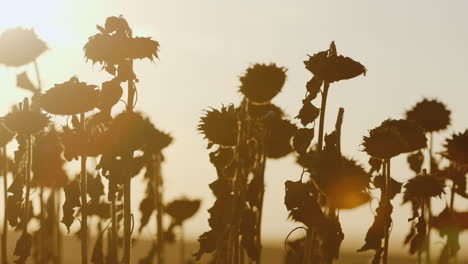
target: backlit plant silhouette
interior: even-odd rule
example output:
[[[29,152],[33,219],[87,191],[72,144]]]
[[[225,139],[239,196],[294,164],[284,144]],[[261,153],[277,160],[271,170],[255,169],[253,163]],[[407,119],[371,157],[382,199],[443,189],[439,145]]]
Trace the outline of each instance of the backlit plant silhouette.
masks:
[[[388,264],[388,249],[390,233],[390,228],[392,224],[391,214],[394,209],[390,201],[400,192],[401,185],[391,178],[391,158],[403,153],[413,152],[426,147],[427,141],[423,129],[413,121],[388,119],[381,123],[381,125],[369,131],[369,135],[364,137],[363,142],[364,151],[371,157],[373,171],[377,172],[382,169],[381,176],[374,177],[374,185],[381,190],[380,200],[378,209],[372,225],[367,232],[365,239],[365,245],[358,250],[360,251],[375,250],[375,256],[372,263],[380,263],[381,257],[384,264]],[[421,202],[419,194],[415,199]],[[415,186],[412,182],[407,186]],[[410,197],[412,196],[410,187],[409,193]],[[431,196],[426,196],[423,198],[428,198]],[[414,184],[417,186],[419,181]]]
[[[438,163],[433,154],[434,152],[433,140],[434,134],[445,130],[450,124],[450,110],[440,101],[433,99],[432,100],[424,98],[411,109],[406,112],[406,119],[416,122],[425,132],[429,137],[429,143],[427,156],[429,161],[428,174],[431,175],[435,173],[438,169]],[[420,175],[423,167],[424,157],[423,152],[417,152],[409,155],[408,160],[410,167],[415,173],[416,175]],[[422,252],[426,252],[426,263],[431,263],[431,251],[430,247],[431,241],[431,228],[429,224],[429,229],[427,230],[426,241],[422,243],[418,250],[418,258],[421,258]],[[431,201],[429,198],[425,214],[426,222],[430,221],[432,217],[431,205]],[[409,242],[411,238],[415,233],[415,227],[413,227],[405,241]],[[415,210],[419,207],[413,200],[409,200]],[[414,248],[409,250],[414,254]]]
[[[126,112],[122,113],[114,120],[113,124],[109,130],[114,126],[114,131],[110,132],[114,140],[119,140],[111,143],[120,145],[118,150],[112,152],[106,151],[107,159],[115,159],[120,158],[123,164],[123,170],[122,181],[118,184],[123,185],[124,217],[124,255],[123,259],[126,264],[130,263],[131,235],[131,168],[134,152],[144,142],[139,142],[140,138],[136,137],[129,140],[125,136],[132,136],[131,132],[138,132],[137,128],[132,125],[139,125],[141,119],[133,111],[136,101],[135,101],[137,77],[133,69],[133,62],[137,59],[147,59],[152,60],[158,57],[159,43],[150,38],[140,37],[134,37],[132,31],[127,22],[123,17],[110,17],[106,19],[104,27],[97,26],[100,33],[90,37],[84,47],[84,51],[86,59],[101,64],[103,69],[115,77],[111,81],[103,83],[101,92],[99,108],[104,112],[110,113],[112,106],[117,103],[122,95],[121,83],[126,82],[127,86]],[[117,235],[115,211],[115,199],[111,200],[113,210],[112,215],[112,240],[114,249],[117,242]],[[124,130],[136,129],[133,131],[126,131]],[[115,198],[112,194],[110,198]],[[104,158],[102,156],[101,163]]]
[[[283,118],[283,112],[270,101],[281,91],[286,79],[286,70],[273,64],[256,64],[247,69],[246,73],[240,78],[241,83],[240,90],[244,97],[239,107],[233,105],[222,106],[220,110],[211,108],[201,119],[199,130],[208,141],[208,148],[217,147],[209,154],[211,163],[215,166],[218,176],[217,180],[209,185],[217,201],[209,210],[210,216],[208,220],[211,230],[199,236],[200,249],[195,255],[198,260],[204,253],[212,253],[214,263],[243,263],[246,253],[251,263],[261,263],[261,230],[266,162],[267,158],[279,158],[289,154],[292,150],[290,143],[292,137],[297,128],[287,120]]]
[[[31,91],[36,95],[40,92],[41,86],[41,81],[38,67],[37,58],[48,50],[46,43],[37,36],[33,29],[27,29],[19,27],[15,28],[11,28],[4,31],[0,36],[0,64],[10,67],[20,67],[34,62],[37,80],[37,85],[34,85],[29,79],[25,71],[17,75],[17,87]],[[2,236],[5,242],[6,243],[2,243],[2,263],[6,263],[8,262],[6,254],[6,245],[8,229],[6,224],[4,224],[4,228]],[[8,186],[7,177],[5,177],[4,180],[5,186]],[[6,153],[6,143],[4,149],[4,153]],[[5,206],[5,212],[8,210]],[[5,192],[5,198],[7,195]]]
[[[365,192],[369,182],[369,175],[354,161],[341,156],[340,137],[344,110],[340,109],[337,121],[336,130],[325,138],[325,148],[323,148],[324,138],[324,126],[327,100],[330,84],[339,81],[353,78],[366,73],[366,68],[361,64],[349,58],[337,54],[335,43],[331,42],[329,49],[310,56],[308,60],[304,62],[305,66],[313,75],[312,79],[306,85],[306,95],[302,102],[303,106],[296,117],[303,126],[295,133],[293,141],[294,148],[299,156],[299,162],[304,168],[299,181],[286,181],[285,186],[285,204],[293,220],[303,223],[306,227],[306,238],[302,241],[297,241],[291,244],[297,260],[304,264],[319,263],[330,263],[338,257],[340,245],[344,237],[338,218],[337,209],[352,208],[366,202],[370,196]],[[315,120],[319,117],[318,141],[315,148],[309,150],[314,134]],[[317,108],[311,102],[321,93],[321,108]],[[309,173],[309,182],[303,182],[303,175]],[[308,128],[308,124],[314,124],[313,128]],[[340,192],[346,195],[340,197]],[[326,208],[327,212],[321,210]]]
[[[439,215],[434,217],[432,224],[439,232],[441,236],[446,237],[446,241],[439,258],[439,264],[457,262],[457,255],[460,249],[459,236],[462,231],[468,228],[467,224],[467,212],[457,212],[454,208],[456,195],[468,200],[468,193],[466,189],[468,172],[468,129],[463,132],[459,133],[453,133],[450,137],[446,139],[442,156],[450,161],[450,165],[437,173],[443,179],[451,182],[450,200],[448,205]]]
[[[8,191],[13,194],[7,197],[8,209],[10,210],[9,219],[10,225],[14,226],[18,225],[22,232],[21,236],[17,242],[14,253],[18,258],[15,263],[25,263],[31,253],[32,241],[32,236],[28,231],[28,224],[31,216],[30,199],[32,161],[33,139],[33,135],[38,133],[47,126],[49,122],[49,118],[43,114],[37,109],[33,111],[27,98],[21,103],[10,113],[3,118],[4,125],[7,129],[16,134],[19,145],[19,149],[16,153],[15,162],[17,167],[15,178]],[[23,211],[22,214],[17,211],[12,214],[12,210],[18,210],[20,207]],[[23,198],[23,186],[25,189],[24,201]],[[21,221],[18,223],[18,217]]]
[[[82,144],[87,142],[87,137],[85,129],[85,113],[90,111],[97,107],[100,94],[95,85],[90,85],[79,81],[77,77],[72,77],[69,81],[56,85],[40,96],[40,104],[43,109],[50,114],[57,115],[73,116],[72,120],[75,132],[78,136],[85,139],[78,141]],[[83,263],[87,263],[88,233],[88,223],[87,219],[88,215],[87,188],[87,171],[86,167],[87,153],[83,152],[78,152],[81,164],[80,182],[81,200],[81,246]],[[64,208],[64,217],[67,217],[66,214],[74,211],[69,208]],[[67,226],[69,228],[68,224],[64,222]]]

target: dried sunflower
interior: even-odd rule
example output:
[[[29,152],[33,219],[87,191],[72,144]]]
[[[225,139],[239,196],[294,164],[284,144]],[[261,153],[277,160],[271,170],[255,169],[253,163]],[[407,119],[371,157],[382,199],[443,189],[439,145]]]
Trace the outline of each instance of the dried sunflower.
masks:
[[[205,116],[201,117],[200,123],[198,129],[211,143],[216,144],[223,146],[235,146],[237,139],[237,113],[233,105],[229,105],[228,107],[222,106],[220,110],[212,108],[206,111]]]
[[[446,192],[442,189],[445,187],[443,179],[439,177],[431,175],[421,175],[413,178],[408,181],[404,186],[406,190],[405,191],[403,199],[405,201],[420,201],[423,199],[434,197],[439,197]]]
[[[445,150],[442,155],[448,159],[462,166],[468,166],[468,129],[461,133],[456,133],[452,134],[451,138],[446,139],[446,143],[444,144]]]
[[[3,64],[7,66],[17,67],[22,66],[28,64],[32,62],[44,52],[48,49],[48,48],[45,42],[38,38],[36,34],[33,29],[26,29],[19,27],[5,30],[0,36],[0,64]]]
[[[246,73],[240,79],[241,83],[240,90],[244,95],[246,97],[251,101],[258,104],[262,104],[270,102],[281,90],[285,82],[286,78],[286,69],[282,67],[278,67],[275,63],[271,64],[256,64],[251,67],[247,69]]]
[[[325,51],[319,52],[311,56],[309,54],[309,59],[306,61],[304,61],[305,66],[310,72],[319,77],[318,81],[319,80],[323,80],[329,83],[353,78],[366,73],[366,68],[360,63],[355,61],[351,58],[342,56],[338,56],[336,52],[336,47],[333,41],[329,49]]]
[[[178,199],[173,201],[166,205],[165,210],[166,213],[172,217],[175,225],[181,225],[184,221],[193,216],[197,212],[200,207],[201,201],[197,199],[196,200],[192,200],[185,198],[181,198],[183,199]]]
[[[26,97],[23,102],[24,103],[20,103],[18,108],[14,108],[13,111],[8,114],[3,118],[3,122],[6,128],[15,133],[26,135],[34,134],[39,132],[48,125],[49,121],[48,116],[44,115],[39,111],[31,110],[30,108],[29,101]]]
[[[427,140],[423,131],[415,122],[406,120],[399,120],[387,119],[378,127],[371,130],[368,137],[365,136],[363,142],[364,150],[372,157],[383,159],[388,159],[403,153],[415,151],[427,146]]]
[[[370,197],[367,190],[370,186],[371,175],[368,173],[359,165],[354,160],[344,157],[333,149],[326,147],[322,152],[312,151],[307,154],[299,160],[308,170],[311,174],[311,176],[322,190],[326,193],[328,202],[334,207],[340,209],[351,209],[359,206],[369,201]]]
[[[94,63],[100,63],[110,74],[115,74],[115,65],[121,64],[126,60],[142,59],[146,58],[152,60],[154,58],[158,58],[159,43],[151,38],[139,37],[132,38],[131,33],[131,29],[128,25],[127,21],[122,17],[110,17],[106,20],[105,27],[98,26],[98,28],[101,32],[89,38],[83,49],[84,49],[86,59],[90,60]]]
[[[402,151],[403,153],[416,151],[417,150],[427,147],[427,139],[423,130],[416,122],[402,119],[398,120],[388,119],[382,123],[382,126],[386,126],[393,127],[397,128],[402,139],[406,142],[406,148]]]
[[[84,82],[80,82],[78,78],[74,76],[64,83],[57,84],[40,96],[40,104],[45,111],[52,114],[61,115],[73,115],[87,112],[92,110],[97,106],[100,95],[96,85],[89,85]]]
[[[382,159],[388,159],[401,154],[406,147],[406,142],[402,138],[398,129],[394,127],[384,126],[379,126],[369,131],[369,136],[364,136],[362,144],[364,148],[364,151],[372,157]]]
[[[411,109],[406,112],[406,119],[414,121],[426,131],[424,132],[435,132],[443,130],[447,128],[450,124],[450,116],[451,112],[446,108],[445,104],[435,99],[432,100],[424,98],[423,100],[419,102]]]

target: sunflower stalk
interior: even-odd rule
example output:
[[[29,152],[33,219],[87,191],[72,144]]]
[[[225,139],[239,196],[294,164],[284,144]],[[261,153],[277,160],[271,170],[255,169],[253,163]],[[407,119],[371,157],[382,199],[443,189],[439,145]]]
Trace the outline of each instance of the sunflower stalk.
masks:
[[[88,225],[87,221],[88,213],[87,190],[87,172],[86,165],[87,157],[85,153],[81,153],[80,157],[81,169],[80,177],[81,201],[81,235],[80,233],[81,239],[82,264],[88,264]],[[80,115],[80,128],[82,133],[85,133],[85,115],[83,111]]]
[[[130,151],[124,155],[123,159],[127,167],[127,172],[124,176],[124,182],[123,186],[124,190],[124,258],[123,264],[130,264],[131,258],[131,183],[130,162],[133,157],[133,151]],[[135,87],[134,80],[127,80],[127,94],[128,92],[126,111],[130,113],[133,112],[134,104],[135,91]],[[129,67],[133,73],[133,61],[128,59]]]
[[[389,158],[384,161],[383,166],[385,182],[385,191],[383,197],[382,197],[384,201],[384,206],[386,207],[390,206],[390,194],[391,192],[390,187],[391,179],[390,164],[390,160]],[[383,264],[388,264],[389,241],[390,233],[390,227],[387,223],[384,227],[384,238],[383,259]]]
[[[4,168],[3,173],[3,183],[4,207],[3,229],[2,235],[1,244],[2,264],[7,264],[8,262],[7,251],[8,229],[8,223],[7,221],[8,217],[8,213],[6,203],[8,196],[8,161],[6,145],[5,144],[2,148],[3,168]]]
[[[164,253],[165,244],[164,237],[164,229],[163,220],[164,210],[162,192],[163,186],[160,163],[161,164],[161,154],[153,154],[153,158],[152,165],[154,168],[153,179],[152,183],[153,189],[154,202],[156,209],[156,220],[157,240],[158,250],[156,254],[157,262],[162,264],[165,262]]]

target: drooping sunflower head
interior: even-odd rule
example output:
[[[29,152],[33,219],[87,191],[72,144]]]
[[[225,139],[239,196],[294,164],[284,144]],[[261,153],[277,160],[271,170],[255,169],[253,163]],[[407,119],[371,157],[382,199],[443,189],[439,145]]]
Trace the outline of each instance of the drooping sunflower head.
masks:
[[[403,153],[407,143],[403,140],[398,129],[394,127],[388,126],[383,126],[381,125],[369,131],[369,136],[364,136],[362,144],[365,152],[372,157],[380,159],[388,159]]]
[[[404,153],[411,152],[427,147],[427,139],[425,135],[424,131],[416,122],[409,120],[401,119],[397,120],[391,119],[386,119],[382,124],[382,126],[395,127],[399,132],[402,138],[406,143],[406,148],[402,152]]]
[[[296,125],[292,124],[289,120],[278,117],[274,117],[267,121],[265,125],[265,143],[266,153],[267,157],[275,159],[281,158],[289,154],[293,151],[292,144],[291,146],[292,139],[297,129]]]
[[[197,212],[200,207],[201,201],[197,199],[195,200],[191,200],[186,198],[182,198],[173,201],[168,204],[165,209],[165,212],[171,216],[172,217],[175,224],[181,224],[186,220],[193,216]]]
[[[149,131],[148,134],[148,139],[147,141],[145,150],[147,150],[153,153],[158,153],[168,146],[173,142],[173,137],[169,134],[159,130],[155,126],[151,121],[149,118],[145,118],[145,122],[147,122],[147,126]]]
[[[42,108],[47,112],[51,114],[62,115],[73,115],[87,112],[95,109],[98,105],[100,93],[96,85],[90,85],[84,82],[80,82],[77,77],[73,77],[61,84],[57,84],[42,95],[41,95],[39,100]]]
[[[452,134],[451,138],[446,139],[445,145],[445,149],[442,155],[451,161],[461,166],[468,166],[468,129],[461,133],[456,133]]]
[[[158,58],[159,46],[158,42],[148,37],[132,37],[132,31],[127,22],[122,16],[118,17],[108,17],[104,27],[98,26],[100,33],[90,37],[84,47],[85,59],[90,60],[94,63],[99,63],[110,73],[114,75],[116,70],[115,65],[123,64],[126,60],[143,59],[147,58],[152,61],[154,58]]]
[[[408,181],[404,186],[406,190],[405,191],[403,200],[406,201],[414,200],[415,201],[420,201],[423,199],[427,199],[433,197],[439,197],[446,192],[442,189],[445,187],[444,183],[443,178],[432,175],[421,175],[413,178]]]
[[[222,106],[220,110],[212,108],[206,111],[204,116],[202,116],[198,127],[198,131],[200,131],[209,142],[223,146],[235,146],[237,139],[237,130],[238,132],[237,123],[237,113],[233,105],[226,106],[228,107]]]
[[[261,104],[269,103],[281,90],[285,82],[286,78],[286,70],[284,67],[280,67],[273,63],[271,64],[255,64],[247,69],[244,75],[240,79],[241,83],[240,90],[244,96],[254,103]]]
[[[16,28],[11,28],[4,31],[0,36],[0,64],[3,64],[7,66],[16,67],[22,66],[28,64],[32,62],[44,52],[48,49],[48,48],[45,42],[38,38],[36,34],[33,29],[27,29],[18,27]]]
[[[406,119],[415,121],[417,124],[423,128],[425,132],[435,132],[443,130],[447,128],[450,124],[450,117],[451,111],[446,108],[445,104],[435,99],[429,99],[425,98],[419,102],[411,109],[406,112]]]
[[[8,114],[3,118],[3,122],[6,128],[10,130],[11,132],[24,135],[31,135],[39,132],[46,127],[49,123],[49,117],[45,115],[38,110],[32,110],[30,107],[29,101],[26,97],[22,104],[21,103]]]
[[[333,41],[328,50],[319,52],[309,57],[307,61],[303,61],[307,70],[314,74],[314,76],[318,76],[318,80],[322,80],[329,83],[353,78],[366,73],[366,68],[360,63],[348,57],[340,56],[337,55],[335,43]]]
[[[341,209],[351,209],[359,206],[369,201],[370,196],[367,190],[370,187],[371,175],[365,171],[363,167],[359,165],[356,161],[343,156],[337,151],[332,148],[325,148],[322,152],[310,151],[303,157],[300,160],[310,172],[312,178],[314,178],[320,188],[327,196],[327,200],[333,207]]]

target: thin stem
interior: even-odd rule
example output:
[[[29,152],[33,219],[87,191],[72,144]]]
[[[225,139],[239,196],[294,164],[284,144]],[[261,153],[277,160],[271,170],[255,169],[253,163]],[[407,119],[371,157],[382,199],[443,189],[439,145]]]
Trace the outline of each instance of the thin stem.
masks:
[[[322,96],[320,113],[319,130],[318,147],[318,151],[321,152],[322,150],[323,145],[324,125],[326,109],[327,97],[328,96],[329,84],[328,82],[324,82],[324,90]]]
[[[260,185],[261,187],[259,195],[259,199],[257,221],[257,235],[256,233],[257,239],[257,245],[256,245],[258,252],[258,256],[254,263],[258,264],[261,263],[261,248],[262,250],[261,231],[262,221],[263,207],[265,188],[265,176],[266,160],[266,156],[263,152],[260,156],[260,166],[257,177],[260,177]]]
[[[157,243],[158,247],[157,256],[157,264],[163,264],[165,259],[164,258],[164,247],[165,249],[164,240],[164,232],[163,228],[164,226],[163,221],[164,209],[163,204],[162,189],[163,184],[162,180],[160,167],[161,157],[160,155],[154,155],[153,165],[153,191],[154,201],[156,209],[156,214],[157,222],[156,220],[157,236]]]
[[[431,236],[432,226],[429,224],[428,226],[428,230],[426,240],[426,246],[425,250],[426,256],[426,264],[428,264],[432,263],[431,258]],[[432,161],[433,159],[433,132],[430,132],[430,136],[429,137],[430,139],[428,153],[429,151],[429,174],[432,174],[434,170]],[[431,201],[429,198],[427,206],[428,222],[429,223],[433,220],[432,219]]]
[[[4,211],[3,226],[3,230],[1,242],[2,264],[7,264],[8,262],[7,255],[7,251],[8,229],[8,220],[7,222],[8,216],[7,206],[8,190],[8,160],[6,148],[6,144],[2,148],[3,159],[2,162],[4,162],[3,180],[4,202]]]
[[[40,223],[39,236],[41,240],[41,241],[45,241],[45,213],[46,207],[44,203],[44,187],[42,186],[40,187],[39,188],[39,192],[40,212]],[[37,244],[38,248],[38,257],[40,262],[41,262],[46,259],[45,258],[45,249],[49,246],[44,243]]]
[[[60,209],[61,201],[60,188],[57,188],[53,189],[53,193],[50,195],[54,195],[54,206],[56,214],[55,221],[55,223],[56,227],[55,227],[57,234],[56,233],[57,243],[57,255],[56,264],[58,264],[62,263],[62,249],[63,251],[62,242],[62,235],[60,229]]]
[[[384,206],[386,207],[390,206],[390,182],[391,178],[390,165],[390,159],[387,159],[385,163],[384,162],[385,180],[385,194],[383,198],[384,198]],[[383,227],[385,228],[384,233],[385,234],[384,241],[384,243],[383,264],[388,264],[388,254],[389,248],[390,226],[385,225],[387,226]]]
[[[87,156],[83,152],[80,157],[81,165],[81,173],[80,177],[81,187],[81,213],[82,217],[81,222],[81,246],[82,260],[82,264],[87,264],[88,258],[88,253],[87,255],[88,247],[88,233],[87,218],[88,214],[87,203],[87,173],[86,164]],[[81,133],[85,133],[85,113],[80,113],[80,119]]]
[[[111,201],[111,232],[109,249],[110,259],[111,261],[116,262],[117,260],[117,223],[117,215],[116,202],[115,195],[112,195]]]
[[[27,161],[26,176],[25,183],[26,187],[25,202],[23,220],[23,232],[27,233],[27,228],[29,220],[29,213],[30,207],[29,209],[30,201],[30,186],[31,176],[32,154],[32,139],[31,135],[27,135]]]
[[[37,85],[38,93],[40,93],[42,89],[41,77],[40,76],[39,69],[38,65],[37,60],[34,60],[34,66],[36,74],[37,81]]]
[[[124,190],[124,260],[124,264],[130,264],[131,256],[131,178],[129,165],[133,156],[133,151],[129,151],[123,158],[126,167],[126,172],[124,176],[124,182],[123,186]],[[133,80],[128,80],[127,85],[127,106],[126,110],[130,113],[133,112],[134,101],[135,93],[135,86]],[[130,68],[133,72],[133,60],[128,61]]]
[[[180,228],[180,264],[184,264],[185,262],[185,239],[184,228],[183,223],[181,223]]]

